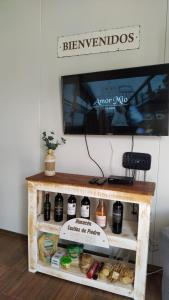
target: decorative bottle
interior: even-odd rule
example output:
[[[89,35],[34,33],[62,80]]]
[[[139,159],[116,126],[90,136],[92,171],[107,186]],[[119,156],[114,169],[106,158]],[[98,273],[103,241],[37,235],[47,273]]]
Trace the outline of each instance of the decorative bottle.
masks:
[[[45,163],[45,175],[50,176],[54,176],[55,174],[55,154],[54,156],[53,151],[52,149],[48,149],[48,154],[46,155],[44,163]]]
[[[123,205],[120,201],[116,201],[113,205],[112,223],[112,232],[116,234],[120,234],[122,232],[122,228],[123,214]]]
[[[46,194],[46,198],[44,204],[44,221],[49,221],[50,220],[50,216],[51,204],[49,200],[49,194]]]
[[[102,229],[106,228],[107,222],[107,215],[106,206],[103,200],[99,200],[99,203],[96,209],[96,224],[100,226]]]
[[[84,197],[81,202],[81,218],[90,219],[90,201],[88,197]]]
[[[69,220],[75,218],[76,218],[76,199],[74,195],[70,195],[69,199],[68,197],[67,210],[67,220]]]
[[[57,222],[61,222],[63,219],[63,195],[62,197],[61,193],[58,193],[55,198],[54,209],[54,220]]]

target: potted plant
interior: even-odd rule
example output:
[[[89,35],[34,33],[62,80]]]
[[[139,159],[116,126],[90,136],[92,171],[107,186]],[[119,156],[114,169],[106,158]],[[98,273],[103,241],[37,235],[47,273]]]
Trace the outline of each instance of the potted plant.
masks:
[[[55,156],[53,152],[59,145],[67,143],[66,142],[66,141],[62,136],[60,140],[57,140],[55,137],[55,133],[52,131],[51,130],[49,134],[45,131],[42,134],[42,139],[44,143],[47,148],[48,152],[45,158],[45,175],[50,176],[54,176],[55,174]]]

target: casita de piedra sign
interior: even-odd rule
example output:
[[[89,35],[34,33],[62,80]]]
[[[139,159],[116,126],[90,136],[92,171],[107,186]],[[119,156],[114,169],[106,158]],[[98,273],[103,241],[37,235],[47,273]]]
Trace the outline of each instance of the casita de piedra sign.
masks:
[[[107,30],[76,35],[69,36],[65,37],[60,37],[58,40],[58,57],[62,57],[69,56],[89,54],[96,53],[115,51],[126,50],[130,50],[139,48],[140,40],[140,26],[134,26],[130,27],[120,28],[109,30]]]
[[[87,244],[93,244],[91,245],[107,248],[109,248],[109,243],[106,235],[104,231],[94,222],[90,220],[86,220],[82,218],[74,218],[64,223],[61,229],[60,234],[60,239],[63,239],[76,242],[78,243]]]

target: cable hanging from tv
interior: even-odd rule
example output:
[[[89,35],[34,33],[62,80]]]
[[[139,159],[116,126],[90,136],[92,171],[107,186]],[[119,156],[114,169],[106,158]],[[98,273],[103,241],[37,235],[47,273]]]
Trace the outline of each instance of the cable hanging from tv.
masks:
[[[83,136],[85,137],[85,141],[88,155],[91,160],[95,163],[100,170],[102,174],[102,177],[104,177],[104,173],[102,169],[96,161],[91,157],[88,145],[87,138],[86,134]]]

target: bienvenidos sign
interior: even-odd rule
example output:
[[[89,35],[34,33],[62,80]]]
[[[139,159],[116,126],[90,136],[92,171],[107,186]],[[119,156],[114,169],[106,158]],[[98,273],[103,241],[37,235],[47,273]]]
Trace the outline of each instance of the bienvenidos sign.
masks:
[[[97,53],[115,51],[126,50],[130,50],[139,48],[140,42],[140,27],[138,24],[137,26],[127,27],[101,31],[68,36],[64,37],[59,37],[58,42],[58,57],[70,56]]]

